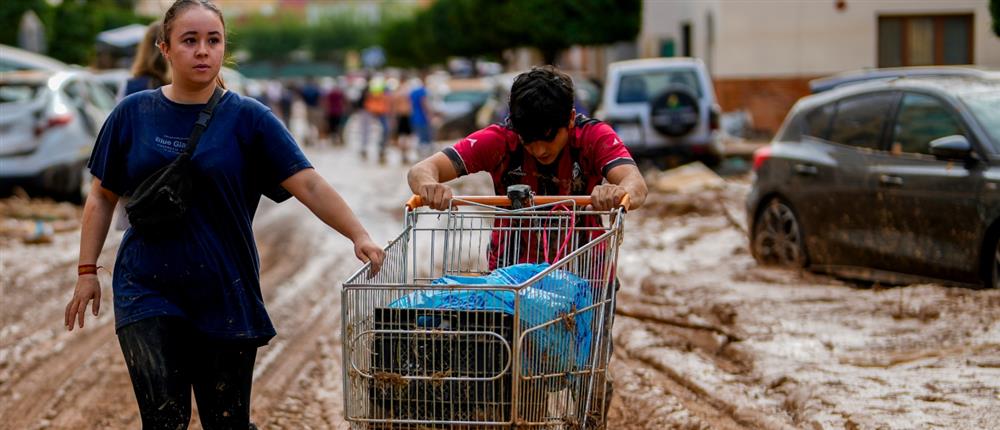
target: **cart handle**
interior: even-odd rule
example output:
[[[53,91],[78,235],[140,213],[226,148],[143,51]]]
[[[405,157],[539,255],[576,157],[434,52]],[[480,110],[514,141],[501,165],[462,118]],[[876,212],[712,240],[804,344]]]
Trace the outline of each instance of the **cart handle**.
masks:
[[[474,203],[500,207],[511,206],[511,200],[505,196],[453,196],[453,203],[457,205],[463,205],[469,203]],[[586,206],[591,204],[591,196],[539,196],[535,195],[533,199],[534,204],[541,205],[572,200],[577,206]],[[419,195],[413,195],[406,203],[406,207],[410,210],[414,210],[417,208],[425,205],[425,203]],[[619,206],[627,212],[630,207],[630,195],[626,193],[620,202]]]

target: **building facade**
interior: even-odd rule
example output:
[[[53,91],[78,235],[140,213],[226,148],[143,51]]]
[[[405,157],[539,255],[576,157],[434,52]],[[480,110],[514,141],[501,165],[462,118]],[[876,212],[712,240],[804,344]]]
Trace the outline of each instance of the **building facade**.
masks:
[[[1000,38],[991,32],[991,20],[987,0],[763,0],[751,1],[729,0],[645,0],[638,48],[640,57],[691,56],[702,58],[713,76],[720,103],[725,111],[748,110],[757,128],[772,132],[778,128],[786,112],[799,97],[808,94],[808,81],[817,77],[863,68],[956,64],[1000,68]]]

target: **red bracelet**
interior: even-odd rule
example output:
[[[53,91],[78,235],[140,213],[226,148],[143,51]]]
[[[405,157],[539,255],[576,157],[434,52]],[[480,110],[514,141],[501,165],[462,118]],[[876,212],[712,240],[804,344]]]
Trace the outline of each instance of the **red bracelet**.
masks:
[[[96,274],[99,268],[100,270],[104,266],[98,266],[95,264],[82,264],[78,266],[78,276],[89,274]]]

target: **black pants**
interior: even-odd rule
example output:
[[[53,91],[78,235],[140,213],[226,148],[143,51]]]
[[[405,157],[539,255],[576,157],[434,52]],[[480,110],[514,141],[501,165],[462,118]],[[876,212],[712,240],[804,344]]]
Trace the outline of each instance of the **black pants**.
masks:
[[[140,411],[143,429],[187,429],[191,416],[191,394],[193,389],[202,425],[206,430],[221,429],[235,429],[244,430],[250,428],[249,420],[251,385],[257,347],[222,342],[207,338],[182,319],[173,317],[154,317],[125,326],[118,331],[118,337],[125,358]]]

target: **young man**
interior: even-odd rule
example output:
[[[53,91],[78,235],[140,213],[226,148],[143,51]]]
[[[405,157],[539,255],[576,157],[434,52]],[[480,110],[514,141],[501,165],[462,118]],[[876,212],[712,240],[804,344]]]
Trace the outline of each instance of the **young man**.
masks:
[[[507,186],[526,183],[537,195],[591,195],[595,210],[607,210],[617,206],[627,192],[630,196],[632,209],[639,208],[646,198],[647,190],[644,180],[626,148],[610,126],[576,113],[574,106],[574,89],[571,77],[550,66],[535,68],[518,76],[511,88],[509,117],[504,125],[491,125],[472,134],[450,147],[414,165],[409,171],[408,182],[414,194],[419,195],[434,209],[446,209],[453,194],[451,188],[444,183],[463,175],[484,171],[491,173],[496,195],[506,195]]]
[[[616,207],[627,192],[630,197],[632,210],[642,205],[647,195],[647,187],[636,165],[621,140],[610,126],[576,113],[574,106],[574,89],[571,77],[550,66],[535,68],[518,76],[511,87],[509,116],[504,125],[492,125],[474,133],[452,146],[414,165],[409,171],[408,180],[411,190],[434,209],[446,209],[453,194],[451,188],[444,183],[463,175],[484,171],[491,173],[496,195],[505,195],[508,185],[527,184],[537,195],[591,195],[594,210],[608,210]],[[491,268],[537,259],[537,255],[506,255],[507,248],[529,250],[534,246],[509,246],[499,243],[499,235],[494,234],[488,256]],[[605,418],[613,387],[608,383],[605,390],[595,389],[595,411],[599,414],[602,406]],[[598,217],[589,217],[585,222],[601,223]],[[609,328],[614,318],[607,318]]]

